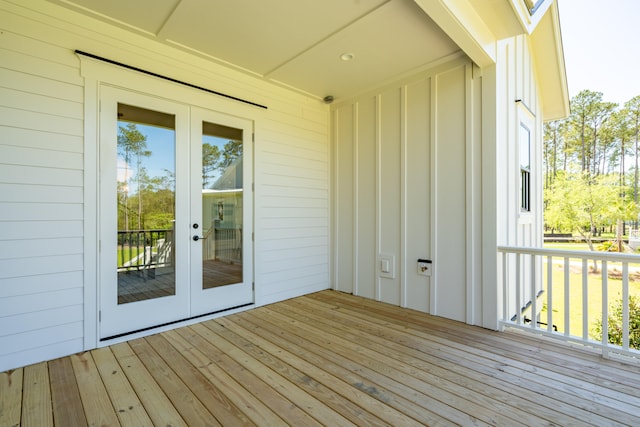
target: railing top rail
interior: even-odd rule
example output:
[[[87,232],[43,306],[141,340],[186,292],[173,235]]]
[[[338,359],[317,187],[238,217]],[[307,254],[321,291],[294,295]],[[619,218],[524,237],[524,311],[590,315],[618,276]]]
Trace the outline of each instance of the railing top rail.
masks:
[[[531,254],[545,256],[550,256],[568,258],[573,258],[605,261],[640,263],[640,255],[636,254],[626,254],[611,252],[589,251],[584,251],[564,250],[541,248],[510,246],[498,246],[497,248],[498,252],[514,253],[521,254]]]

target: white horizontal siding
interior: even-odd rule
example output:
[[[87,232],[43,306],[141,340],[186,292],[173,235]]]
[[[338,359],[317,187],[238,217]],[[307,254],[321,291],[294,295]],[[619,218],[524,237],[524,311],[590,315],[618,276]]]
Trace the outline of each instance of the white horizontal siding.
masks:
[[[51,226],[55,226],[56,221],[63,220],[83,220],[83,205],[79,203],[75,204],[58,204],[50,203],[50,204],[34,202],[30,203],[10,203],[0,202],[0,221],[51,221]]]
[[[0,124],[3,134],[3,140],[7,145],[0,144],[0,164],[7,165],[39,166],[57,169],[68,169],[83,170],[83,157],[81,153],[56,150],[55,141],[50,141],[51,149],[45,148],[34,148],[27,146],[20,146],[20,139],[9,139],[10,134],[6,138],[4,134],[5,129]],[[28,138],[24,143],[29,144]]]
[[[53,182],[59,185],[68,187],[73,186],[77,186],[81,188],[83,183],[83,175],[81,170],[51,168],[30,166],[18,165],[12,165],[4,164],[0,170],[0,183],[31,184],[49,185]]]
[[[10,241],[21,239],[42,239],[83,237],[83,225],[82,221],[66,221],[61,221],[0,221],[0,235],[2,239]]]
[[[18,90],[22,92],[38,94],[40,96],[45,93],[50,97],[61,102],[65,100],[77,104],[77,100],[82,98],[83,92],[82,87],[76,84],[53,80],[49,78],[37,76],[6,68],[0,68],[0,87]]]
[[[11,305],[11,311],[0,311],[0,367],[17,366],[81,350],[88,343],[83,335],[96,320],[81,317],[92,311],[85,305],[96,292],[90,258],[82,244],[94,242],[94,237],[84,235],[86,225],[96,221],[84,216],[92,210],[90,193],[85,187],[85,166],[91,177],[93,164],[85,164],[84,82],[75,49],[87,51],[268,106],[268,111],[243,107],[194,90],[188,103],[214,109],[216,105],[232,105],[232,113],[255,121],[254,177],[255,183],[254,207],[256,303],[263,304],[329,287],[329,108],[321,102],[289,91],[101,22],[83,18],[51,3],[39,0],[28,6],[9,1],[0,0],[0,151],[0,310]],[[90,159],[93,146],[86,151]]]
[[[81,118],[71,118],[64,116],[58,115],[56,111],[52,111],[49,113],[44,113],[36,111],[19,110],[4,106],[0,106],[0,125],[17,127],[21,128],[38,130],[69,135],[82,135],[83,129],[83,122]]]
[[[323,217],[291,218],[287,220],[286,228],[295,228],[318,227],[329,227],[329,219],[325,216]],[[262,223],[265,229],[271,229],[275,228],[282,227],[282,221],[277,218],[263,218]]]
[[[83,275],[82,271],[74,270],[75,271],[56,273],[49,273],[42,275],[23,276],[14,278],[4,279],[0,279],[0,298],[7,298],[21,295],[40,294],[60,290],[76,288],[82,287],[83,281]]]
[[[77,169],[82,169],[82,165],[83,139],[81,135],[73,136],[48,132],[46,129],[42,130],[28,129],[12,127],[13,123],[9,123],[3,129],[3,140],[0,149],[2,152],[3,163],[24,164],[29,165],[59,167],[55,165],[61,164],[68,167],[68,163],[67,159],[73,158],[76,163],[72,168]],[[22,150],[31,149],[36,150],[40,149],[46,151],[34,151],[27,153],[19,151],[10,151],[11,145]],[[5,160],[8,155],[13,155],[12,161]]]
[[[63,324],[50,323],[51,326],[22,333],[2,336],[0,336],[0,346],[3,350],[3,359],[8,359],[10,362],[15,360],[22,364],[26,364],[36,361],[42,361],[42,354],[53,355],[68,354],[69,348],[82,348],[82,321],[80,320],[75,322]],[[31,358],[24,353],[32,353]]]
[[[0,259],[0,279],[22,277],[26,275],[43,275],[55,273],[79,271],[83,268],[82,255],[54,255],[39,257]],[[26,312],[31,311],[30,307],[27,305],[21,308]]]
[[[280,157],[275,161],[267,154],[265,156],[264,165],[269,169],[273,169],[274,172],[265,173],[265,175],[273,175],[285,178],[291,178],[300,177],[308,180],[311,179],[316,180],[316,186],[320,186],[326,179],[325,175],[327,171],[317,168],[313,168],[314,162],[309,162],[311,167],[306,167],[306,162],[298,159],[288,159],[292,162],[288,163],[285,161],[287,160]]]
[[[0,39],[0,160],[0,367],[13,367],[82,350],[83,332],[83,167],[83,89],[76,57],[68,49],[9,30],[25,20],[14,15],[0,14],[0,23],[4,30]]]
[[[0,87],[0,105],[14,109],[18,109],[28,111],[41,112],[45,114],[51,114],[53,113],[74,119],[82,116],[83,112],[83,104],[76,101],[67,100],[48,95],[35,94],[28,91],[31,88],[17,89]]]
[[[328,227],[275,227],[273,228],[265,228],[261,236],[261,238],[269,240],[310,238],[327,236],[328,231]]]
[[[77,329],[82,324],[74,324],[75,329],[71,328],[71,333],[67,333],[67,329],[64,330],[65,334],[59,333],[60,327],[53,328],[56,332],[57,339],[53,343],[48,340],[41,341],[37,347],[27,349],[18,347],[11,349],[11,352],[6,355],[0,360],[8,366],[25,366],[43,361],[43,355],[50,355],[49,359],[60,357],[70,354],[68,352],[68,348],[82,348],[83,343],[82,338],[78,338],[74,336]],[[63,338],[68,335],[72,336],[68,339]],[[25,337],[29,339],[28,335],[20,335]]]
[[[4,240],[0,240],[0,259],[36,258],[64,254],[70,255],[83,253],[83,241],[82,237],[71,237],[67,238],[44,238],[32,239]]]
[[[301,117],[295,117],[295,109],[287,110],[287,115],[272,111],[281,105],[269,105],[268,121],[262,123],[256,136],[256,220],[255,252],[256,256],[256,290],[262,302],[266,303],[325,288],[329,286],[329,176],[328,117],[327,112],[308,114],[312,110],[304,109]]]
[[[67,83],[81,85],[82,81],[80,75],[77,71],[77,63],[73,65],[68,65],[52,62],[45,58],[36,56],[26,54],[23,52],[29,52],[29,48],[25,46],[25,50],[20,51],[20,46],[7,46],[6,39],[3,37],[5,41],[0,47],[0,54],[3,59],[2,66],[11,70],[48,78],[55,81],[60,81]],[[69,50],[63,54],[72,58],[77,59]],[[21,40],[28,40],[28,39],[17,36]],[[52,53],[45,50],[40,53]],[[60,51],[57,48],[53,51]],[[34,55],[38,54],[37,52],[33,52]]]
[[[15,315],[10,318],[0,317],[0,326],[5,336],[20,334],[53,326],[48,319],[55,319],[61,325],[73,323],[77,323],[79,318],[82,318],[83,308],[81,298],[79,303],[66,305],[24,314]]]
[[[256,211],[260,216],[256,221],[256,287],[261,286],[265,291],[262,298],[265,302],[275,301],[304,293],[327,288],[329,281],[328,247],[329,243],[329,180],[328,113],[321,122],[302,128],[298,125],[284,129],[272,122],[265,126],[266,130],[262,143],[256,146],[259,173],[256,179],[257,184]]]
[[[82,304],[82,291],[79,287],[71,289],[65,289],[48,292],[47,291],[37,294],[21,295],[3,298],[0,302],[0,313],[2,313],[1,321],[9,323],[13,321],[12,317],[24,315],[23,307],[28,304],[30,308],[29,313],[33,313],[81,304]],[[56,323],[56,319],[50,318],[49,325]],[[78,316],[76,319],[71,321],[80,320],[82,316]],[[3,334],[5,334],[5,329],[3,328]]]
[[[268,256],[264,257],[266,262],[267,260],[272,271],[283,271],[289,269],[293,266],[305,269],[316,266],[323,265],[328,254],[328,250],[319,248],[316,250],[308,250],[304,251],[304,255],[299,255],[299,252],[291,249],[287,249],[276,251],[271,251]]]
[[[53,184],[56,181],[52,181],[52,185],[12,184],[0,184],[0,192],[3,196],[4,201],[9,202],[23,202],[27,203],[36,201],[40,203],[82,203],[83,196],[82,191],[82,187],[77,187],[61,186]]]
[[[328,114],[316,130],[325,134],[313,133],[313,126],[306,128],[312,131],[295,127],[284,133],[271,123],[262,146],[257,146],[261,180],[257,181],[258,185],[256,205],[261,207],[260,218],[256,218],[258,229],[256,248],[256,286],[261,283],[265,290],[263,297],[264,302],[275,301],[304,293],[327,288],[329,281],[329,228],[328,224],[329,204],[329,158],[327,130],[328,120]]]

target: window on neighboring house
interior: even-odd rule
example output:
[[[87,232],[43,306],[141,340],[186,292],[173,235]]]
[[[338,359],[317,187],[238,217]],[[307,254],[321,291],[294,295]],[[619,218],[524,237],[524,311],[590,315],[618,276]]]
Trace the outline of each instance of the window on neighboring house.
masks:
[[[519,132],[519,145],[520,179],[520,206],[522,212],[531,212],[531,131],[524,123],[520,123]]]

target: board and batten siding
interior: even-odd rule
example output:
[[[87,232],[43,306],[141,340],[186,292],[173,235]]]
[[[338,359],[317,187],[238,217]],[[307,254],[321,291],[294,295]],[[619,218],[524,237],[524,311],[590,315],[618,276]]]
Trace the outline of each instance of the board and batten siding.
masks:
[[[500,186],[499,193],[506,194],[510,197],[501,199],[506,203],[499,207],[499,244],[518,246],[538,246],[542,244],[542,172],[542,132],[543,124],[534,66],[532,61],[528,36],[522,35],[498,42],[498,98],[501,121],[499,127],[499,163],[510,167],[500,168],[497,181]],[[520,122],[525,114],[533,117],[533,130],[531,152],[531,173],[532,179],[531,214],[521,213],[519,203],[520,179],[518,143],[518,131]]]
[[[480,76],[473,77],[474,66],[463,57],[332,108],[334,145],[335,224],[334,229],[333,280],[336,289],[393,304],[472,323],[479,322],[474,311],[482,302],[475,294],[481,290],[481,257],[480,250],[481,206],[480,107],[481,93]],[[433,277],[417,275],[418,258],[433,259]],[[381,259],[392,260],[392,275],[381,272]],[[468,271],[480,273],[470,278]]]
[[[497,141],[498,165],[506,165],[497,169],[497,193],[505,196],[498,198],[497,220],[497,239],[499,245],[527,247],[541,247],[543,243],[543,197],[542,193],[543,173],[542,161],[543,133],[542,107],[539,97],[538,84],[532,57],[529,36],[521,35],[497,42],[497,84],[499,121],[497,131]],[[522,212],[520,204],[520,175],[519,130],[521,122],[531,126],[531,181],[530,212]],[[519,280],[524,286],[520,303],[524,307],[530,302],[531,268],[530,263],[524,263]],[[506,269],[512,274],[507,283],[516,284],[515,267]],[[504,316],[511,317],[519,309],[512,304]],[[537,277],[541,277],[542,267],[540,261],[536,267]],[[510,292],[513,296],[515,291],[511,288]],[[542,290],[540,282],[538,291]]]
[[[160,73],[170,70],[172,77],[269,106],[267,111],[251,106],[238,107],[230,100],[197,101],[206,108],[225,106],[255,123],[254,161],[254,274],[256,306],[329,288],[330,183],[329,108],[321,102],[161,44],[41,0],[35,0],[26,5],[0,0],[0,371],[96,347],[97,339],[97,237],[95,184],[97,177],[96,146],[85,146],[86,132],[96,132],[84,118],[85,82],[81,76],[79,59],[73,52],[78,49]],[[200,100],[209,95],[192,93]]]

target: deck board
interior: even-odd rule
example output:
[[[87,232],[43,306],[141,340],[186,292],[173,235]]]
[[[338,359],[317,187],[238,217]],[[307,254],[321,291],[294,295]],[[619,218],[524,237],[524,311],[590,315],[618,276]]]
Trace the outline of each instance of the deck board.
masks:
[[[49,378],[48,373],[48,364],[44,362],[25,367],[24,371],[23,386],[23,400],[21,425],[26,426],[53,426],[53,417]]]
[[[634,425],[640,410],[640,402],[635,396],[639,390],[632,385],[637,383],[640,370],[637,366],[626,365],[606,360],[584,351],[571,350],[568,346],[543,340],[533,340],[528,336],[517,333],[502,334],[477,328],[459,327],[455,323],[442,318],[419,315],[415,312],[390,310],[390,306],[377,304],[365,299],[345,299],[340,293],[333,293],[330,298],[338,298],[360,312],[362,317],[370,323],[372,317],[380,316],[383,322],[394,318],[398,325],[406,324],[429,328],[427,333],[414,328],[411,333],[420,335],[429,340],[436,336],[440,337],[439,344],[456,347],[462,350],[454,360],[456,364],[468,359],[466,366],[474,366],[485,359],[489,361],[491,369],[497,368],[506,374],[505,381],[517,380],[521,388],[536,392],[531,398],[536,407],[541,395],[553,398],[549,403],[554,412],[560,408],[567,417],[574,416],[579,419],[601,425],[616,421],[626,425]],[[469,359],[462,353],[471,353],[475,356]],[[554,357],[545,357],[545,349]],[[441,357],[449,352],[439,352]],[[536,417],[541,414],[536,410]]]
[[[53,417],[56,425],[79,426],[86,425],[87,421],[85,416],[77,383],[75,380],[71,360],[68,358],[61,358],[49,362],[49,372],[51,388],[51,395],[53,410]]]
[[[0,426],[19,426],[21,418],[22,404],[23,374],[23,367],[13,370],[0,373]]]
[[[222,425],[216,419],[181,380],[169,365],[160,357],[146,340],[142,339],[138,339],[130,342],[129,344],[140,359],[159,386],[165,393],[181,416],[188,425],[199,425],[218,426]]]
[[[90,351],[70,356],[74,371],[75,379],[78,386],[86,418],[88,425],[96,426],[119,425],[118,417],[115,410],[111,404],[110,398],[105,388]]]
[[[591,351],[518,331],[495,332],[337,292],[324,291],[108,347],[0,373],[0,425],[173,425],[347,426],[352,425],[635,425],[640,411],[640,365],[605,359]]]
[[[124,374],[114,355],[109,347],[103,347],[92,352],[96,365],[112,404],[115,409],[121,425],[126,426],[152,426],[152,422],[129,381]]]
[[[127,343],[121,343],[110,347],[113,353],[139,398],[152,421],[154,425],[160,426],[161,425],[177,427],[186,427],[187,425],[165,394]]]

